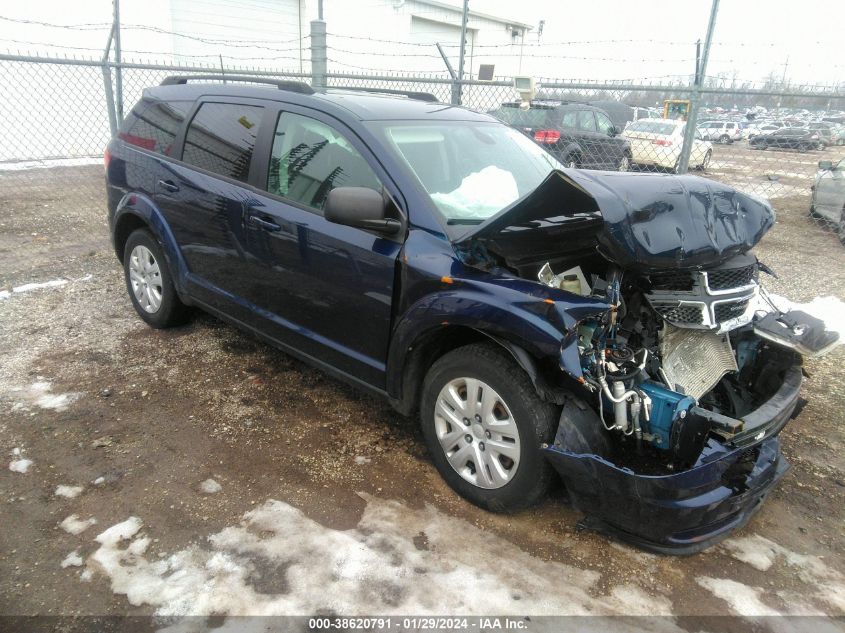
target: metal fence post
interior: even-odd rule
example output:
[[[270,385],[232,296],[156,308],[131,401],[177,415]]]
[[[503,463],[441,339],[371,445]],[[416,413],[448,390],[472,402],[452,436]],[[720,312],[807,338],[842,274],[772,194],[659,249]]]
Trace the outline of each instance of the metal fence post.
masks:
[[[103,76],[106,107],[109,120],[110,131],[112,136],[116,136],[118,127],[114,96],[112,88],[112,80],[109,62],[108,61],[109,53],[114,36],[115,28],[113,24],[109,34],[107,42],[101,62],[101,68]]]
[[[461,39],[459,52],[458,85],[458,95],[457,104],[460,105],[462,101],[465,61],[467,25],[468,17],[468,0],[464,0],[462,14]]]
[[[324,89],[326,86],[327,64],[326,29],[326,23],[320,15],[320,19],[311,21],[310,26],[312,86],[316,89]]]
[[[706,73],[706,68],[713,36],[719,4],[719,0],[713,0],[711,10],[705,42],[699,65],[696,69],[695,77],[687,119],[682,149],[678,161],[676,172],[680,174],[688,173],[690,155],[694,144],[696,132],[697,120],[701,94],[701,89]]]
[[[123,96],[122,69],[120,65],[122,60],[121,44],[120,17],[120,0],[113,0],[113,24],[114,44],[115,60],[116,64],[115,69],[115,97],[116,111],[118,122],[122,124],[124,111]]]
[[[449,60],[440,43],[437,41],[436,46],[446,66],[448,72],[451,78],[451,98],[450,103],[454,105],[460,105],[461,101],[461,87],[457,76]]]

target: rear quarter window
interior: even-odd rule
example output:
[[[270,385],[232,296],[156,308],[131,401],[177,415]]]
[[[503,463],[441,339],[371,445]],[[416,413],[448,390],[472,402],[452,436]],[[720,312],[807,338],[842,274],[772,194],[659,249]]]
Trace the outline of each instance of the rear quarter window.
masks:
[[[191,105],[192,101],[160,101],[148,99],[142,99],[126,118],[118,137],[129,144],[167,156],[171,156],[175,139]]]
[[[182,160],[197,167],[243,182],[247,182],[263,108],[259,106],[208,102],[201,105],[187,129]]]
[[[490,113],[501,121],[510,125],[518,127],[539,128],[546,127],[551,110],[547,108],[531,108],[524,110],[518,107],[500,107]]]

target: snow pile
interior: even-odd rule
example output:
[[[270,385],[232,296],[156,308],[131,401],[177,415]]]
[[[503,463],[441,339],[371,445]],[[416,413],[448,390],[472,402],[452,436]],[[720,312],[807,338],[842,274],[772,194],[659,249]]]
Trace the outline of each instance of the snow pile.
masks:
[[[208,494],[214,494],[219,492],[222,490],[222,486],[217,482],[213,479],[210,478],[200,483],[200,489],[203,493]]]
[[[75,550],[68,555],[60,564],[62,568],[65,568],[73,566],[82,566],[83,562],[82,558],[79,554],[77,550]]]
[[[816,600],[829,606],[822,608],[814,608],[803,603],[798,595],[791,591],[780,591],[776,594],[788,605],[790,614],[825,614],[832,607],[839,612],[845,611],[845,575],[828,566],[821,557],[796,553],[762,536],[753,536],[730,538],[718,546],[733,557],[761,572],[768,572],[774,565],[784,565],[802,582],[815,588]],[[778,613],[761,602],[760,595],[771,591],[742,585],[731,580],[704,577],[695,579],[698,583],[729,603],[739,615],[770,615]]]
[[[9,470],[13,472],[24,474],[28,472],[28,470],[34,462],[28,459],[17,459],[9,462]]]
[[[27,404],[36,406],[43,409],[62,411],[66,409],[68,405],[78,399],[81,394],[73,393],[56,394],[52,393],[52,384],[48,381],[39,380],[28,387],[23,388],[19,387],[11,389],[11,391],[23,397]]]
[[[64,286],[68,283],[68,279],[57,279],[44,282],[37,282],[25,284],[19,286],[13,287],[12,292],[15,293],[23,293],[30,292],[34,290]]]
[[[93,525],[97,524],[97,520],[92,517],[85,520],[80,520],[76,514],[72,514],[64,519],[60,524],[60,527],[67,532],[74,535],[78,535]]]
[[[83,491],[83,487],[79,486],[59,485],[55,490],[54,495],[67,498],[74,498],[78,496]]]
[[[89,568],[107,576],[115,593],[125,594],[132,605],[151,604],[159,615],[288,615],[322,613],[363,614],[424,614],[448,612],[466,614],[588,614],[671,613],[672,603],[665,597],[651,597],[637,586],[625,585],[605,596],[599,587],[600,573],[534,558],[511,543],[462,520],[444,515],[433,508],[416,509],[362,495],[368,503],[358,527],[343,531],[324,527],[288,504],[272,500],[245,515],[242,522],[209,537],[207,546],[192,546],[162,559],[148,560],[144,555],[151,541],[141,533],[142,521],[134,516],[98,535],[99,549],[89,557]]]

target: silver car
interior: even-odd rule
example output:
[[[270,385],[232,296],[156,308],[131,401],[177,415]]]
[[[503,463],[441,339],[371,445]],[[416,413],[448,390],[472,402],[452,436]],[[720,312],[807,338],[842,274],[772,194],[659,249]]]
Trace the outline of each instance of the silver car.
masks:
[[[819,169],[812,189],[813,193],[812,197],[811,214],[815,217],[831,222],[837,227],[838,235],[841,242],[845,245],[845,157],[835,165],[831,161],[825,160],[818,162]]]

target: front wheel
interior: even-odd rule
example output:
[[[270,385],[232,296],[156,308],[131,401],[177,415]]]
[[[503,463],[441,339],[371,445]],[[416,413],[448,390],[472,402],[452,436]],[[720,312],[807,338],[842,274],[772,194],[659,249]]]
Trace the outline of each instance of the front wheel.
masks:
[[[837,230],[838,237],[841,243],[845,246],[845,208],[843,208],[838,225]]]
[[[719,137],[718,142],[722,144],[728,144],[731,142],[731,138],[727,135],[723,135]]]
[[[699,169],[702,171],[706,170],[709,166],[711,161],[712,155],[712,151],[708,150],[705,154],[702,162],[699,166]]]
[[[448,353],[435,362],[425,378],[420,409],[422,431],[431,457],[439,473],[456,492],[474,504],[491,511],[509,513],[518,511],[535,504],[546,494],[553,479],[553,471],[540,452],[540,444],[552,442],[559,413],[556,407],[540,400],[527,375],[502,348],[490,343],[469,345]]]

